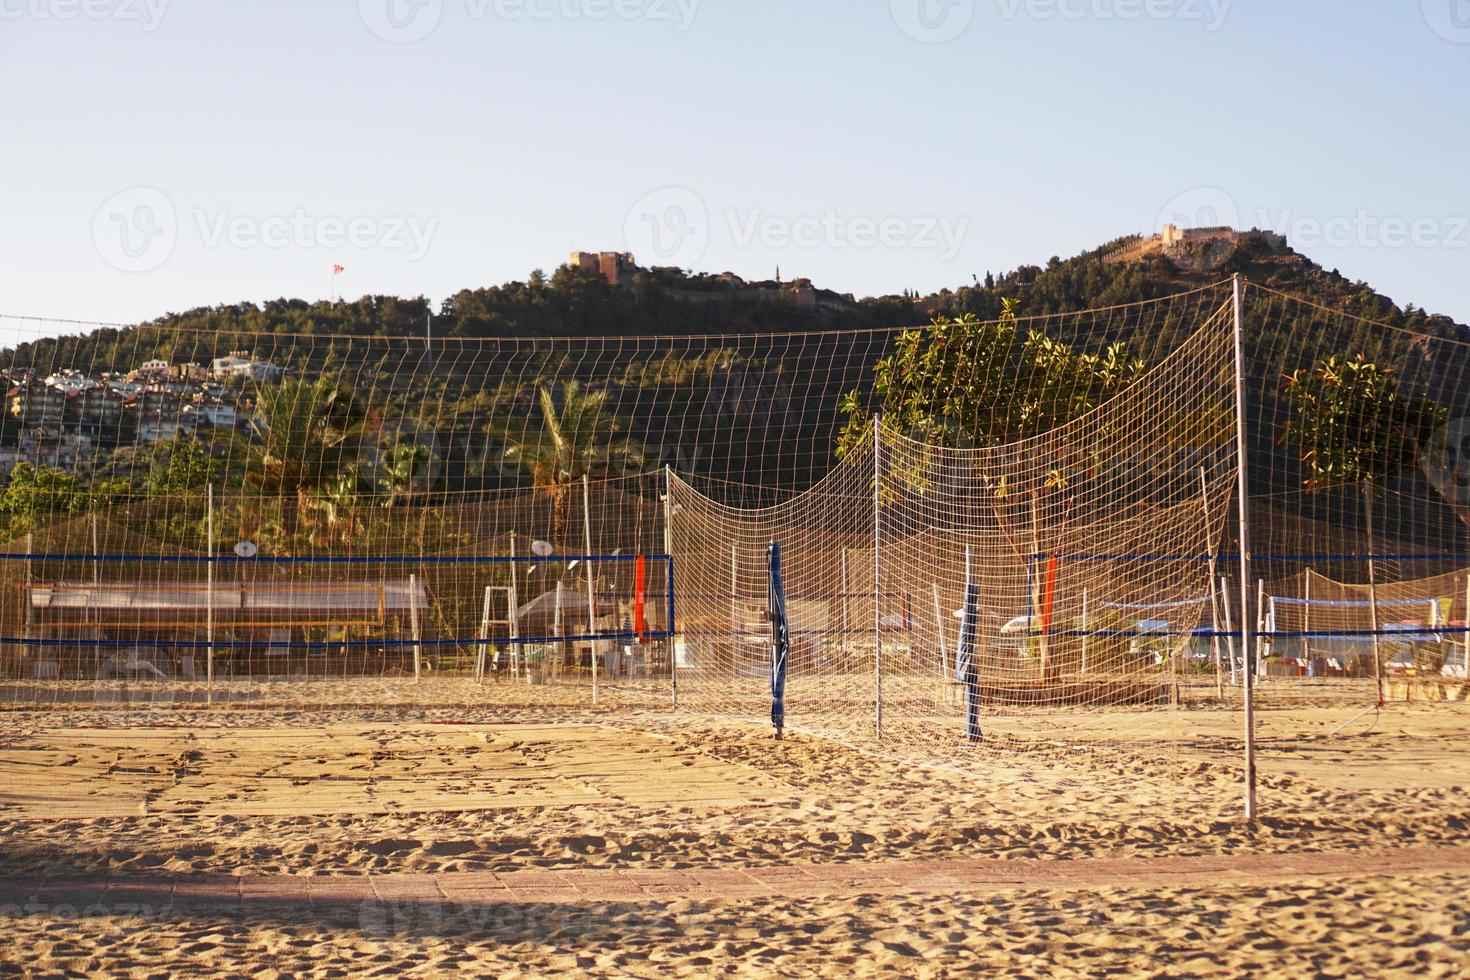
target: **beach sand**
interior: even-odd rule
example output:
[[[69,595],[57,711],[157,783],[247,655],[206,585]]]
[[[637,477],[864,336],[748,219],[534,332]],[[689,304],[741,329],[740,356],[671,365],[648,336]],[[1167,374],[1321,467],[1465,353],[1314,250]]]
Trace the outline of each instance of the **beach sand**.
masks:
[[[1242,820],[1238,711],[1184,711],[1185,735],[1145,753],[1101,747],[1068,755],[987,752],[946,768],[942,752],[842,744],[798,731],[777,743],[766,728],[667,711],[656,692],[607,690],[597,709],[562,688],[488,688],[471,703],[403,709],[388,702],[236,710],[185,705],[142,711],[82,704],[0,712],[0,879],[215,875],[341,876],[588,869],[700,869],[845,864],[855,871],[848,894],[789,898],[679,895],[619,903],[513,904],[488,912],[365,918],[361,908],[276,902],[227,914],[196,908],[66,908],[48,903],[6,905],[0,963],[39,974],[193,972],[342,976],[406,970],[428,975],[453,969],[528,976],[561,969],[616,974],[956,972],[979,967],[1046,975],[1129,973],[1185,975],[1258,969],[1330,976],[1413,972],[1449,976],[1470,972],[1469,876],[1431,870],[1242,882],[1223,872],[1218,886],[1112,885],[1062,891],[1024,885],[983,894],[950,888],[905,895],[863,893],[864,862],[968,858],[1149,859],[1191,855],[1299,854],[1463,845],[1470,822],[1470,708],[1410,703],[1363,715],[1360,705],[1283,704],[1262,712],[1260,821]]]

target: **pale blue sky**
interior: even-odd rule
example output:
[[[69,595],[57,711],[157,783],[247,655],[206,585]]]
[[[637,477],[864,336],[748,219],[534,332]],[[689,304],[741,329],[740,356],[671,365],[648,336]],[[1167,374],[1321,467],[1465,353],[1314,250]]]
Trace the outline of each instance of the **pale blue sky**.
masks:
[[[0,312],[125,321],[210,303],[328,294],[330,264],[343,263],[339,294],[445,295],[555,267],[572,248],[633,250],[643,264],[678,263],[755,278],[781,271],[859,295],[938,288],[1153,228],[1170,213],[1279,227],[1313,258],[1392,295],[1470,321],[1470,111],[1470,0],[417,0],[252,0],[0,0]]]

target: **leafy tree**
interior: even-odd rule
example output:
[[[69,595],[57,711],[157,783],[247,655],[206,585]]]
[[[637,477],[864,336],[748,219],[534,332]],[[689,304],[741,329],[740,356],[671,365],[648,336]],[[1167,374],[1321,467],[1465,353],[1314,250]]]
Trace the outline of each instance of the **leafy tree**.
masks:
[[[1328,487],[1348,485],[1380,486],[1412,468],[1420,467],[1463,522],[1470,524],[1470,510],[1450,495],[1429,453],[1433,437],[1447,422],[1448,411],[1429,398],[1403,392],[1393,371],[1358,355],[1351,357],[1333,355],[1317,361],[1310,370],[1296,370],[1285,378],[1282,390],[1293,411],[1284,428],[1283,439],[1298,450],[1306,471],[1305,488],[1312,493]]]
[[[543,384],[537,389],[537,416],[511,423],[506,428],[504,458],[530,475],[533,486],[551,498],[554,504],[554,521],[558,537],[565,528],[570,494],[583,475],[602,476],[616,469],[641,468],[647,453],[643,445],[622,435],[626,425],[610,409],[608,391],[586,392],[577,381],[567,381],[556,391]]]
[[[355,479],[367,412],[353,391],[332,376],[323,376],[311,381],[292,379],[273,385],[262,385],[257,388],[256,411],[252,424],[254,438],[249,446],[245,478],[247,485],[264,495],[283,498],[283,527],[289,535],[297,529],[300,506],[311,494],[339,487],[344,478]]]
[[[149,468],[145,482],[146,493],[156,496],[163,496],[201,489],[220,482],[224,473],[224,461],[211,455],[208,447],[193,437],[181,436],[171,441],[158,443],[152,449]]]
[[[433,466],[437,461],[437,456],[429,446],[411,442],[396,442],[382,455],[380,483],[385,493],[383,505],[390,508],[404,503],[431,479]]]
[[[1113,343],[1097,354],[1085,353],[1034,330],[1021,335],[1016,314],[1017,301],[1005,300],[1000,318],[984,323],[971,313],[955,319],[939,316],[928,327],[899,334],[892,353],[876,362],[873,379],[873,406],[867,406],[857,391],[845,395],[840,406],[849,419],[838,440],[839,459],[868,439],[871,410],[881,411],[886,426],[921,442],[952,448],[971,448],[998,445],[1033,436],[1081,416],[1143,375],[1145,362],[1129,355],[1124,343]]]
[[[20,462],[15,466],[8,483],[0,494],[0,511],[7,519],[8,533],[12,536],[24,534],[55,522],[58,518],[82,514],[127,494],[127,484],[122,481],[103,481],[93,484],[66,470],[50,467],[36,467],[28,462]]]
[[[973,448],[1000,445],[1035,436],[1080,417],[1138,379],[1146,370],[1142,359],[1130,356],[1124,344],[1115,343],[1092,355],[1033,330],[1022,335],[1016,314],[1018,302],[1007,298],[997,320],[983,323],[971,313],[955,319],[938,317],[926,328],[905,332],[896,339],[893,352],[874,365],[873,400],[887,427],[923,444],[947,448]],[[1057,533],[1066,523],[1070,490],[1061,459],[1043,482],[1022,500],[1013,499],[1004,473],[990,484],[998,517],[1028,538],[1031,554],[1044,553],[1043,527]],[[840,458],[871,440],[870,413],[858,393],[852,391],[840,403],[849,420],[839,439],[838,454]],[[930,461],[922,454],[905,454],[915,461],[891,472],[892,482],[881,490],[888,499],[902,483],[922,491],[928,486]],[[1058,666],[1051,661],[1048,639],[1043,635],[1036,639],[1043,681],[1054,680]],[[1033,602],[1040,608],[1040,577],[1033,582]]]

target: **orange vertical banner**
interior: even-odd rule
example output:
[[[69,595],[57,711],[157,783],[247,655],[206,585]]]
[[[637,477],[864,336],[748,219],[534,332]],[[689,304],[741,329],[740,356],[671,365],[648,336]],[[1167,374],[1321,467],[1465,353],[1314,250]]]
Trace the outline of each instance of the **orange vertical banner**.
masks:
[[[1049,635],[1052,626],[1058,565],[1057,555],[1050,555],[1047,559],[1046,575],[1044,585],[1041,610],[1041,630],[1043,635]]]
[[[634,608],[634,632],[639,643],[643,643],[647,632],[646,609],[646,556],[640,555],[636,558],[635,567]]]

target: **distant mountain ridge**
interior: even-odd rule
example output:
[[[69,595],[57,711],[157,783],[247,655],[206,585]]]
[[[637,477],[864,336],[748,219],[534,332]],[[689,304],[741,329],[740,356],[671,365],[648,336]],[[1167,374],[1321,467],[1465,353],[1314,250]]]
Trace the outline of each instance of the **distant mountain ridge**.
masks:
[[[173,329],[271,334],[423,337],[427,326],[436,337],[680,336],[805,330],[881,328],[920,325],[934,316],[971,313],[988,320],[999,315],[1003,298],[1020,299],[1022,315],[1061,313],[1148,300],[1216,282],[1234,273],[1344,313],[1444,338],[1470,338],[1470,328],[1445,315],[1433,315],[1411,303],[1402,307],[1367,284],[1322,268],[1274,234],[1256,230],[1150,247],[1150,239],[1129,235],[1068,259],[1056,257],[925,296],[910,294],[860,298],[823,289],[803,278],[792,281],[747,281],[732,273],[696,274],[673,268],[640,268],[630,263],[612,283],[603,271],[563,264],[548,277],[537,270],[524,281],[460,290],[434,310],[424,297],[368,296],[348,303],[291,299],[212,306],[159,316],[148,324]]]

